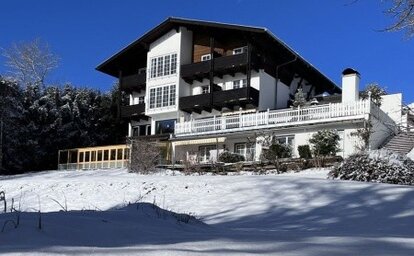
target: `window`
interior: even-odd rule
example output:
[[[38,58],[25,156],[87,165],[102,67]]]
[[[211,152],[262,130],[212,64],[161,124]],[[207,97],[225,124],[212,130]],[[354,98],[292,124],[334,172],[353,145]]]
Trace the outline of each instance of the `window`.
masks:
[[[241,47],[233,49],[233,55],[241,54],[247,51],[247,46],[243,47]]]
[[[244,156],[247,161],[251,161],[254,160],[255,154],[255,144],[241,143],[236,143],[234,147],[234,153]]]
[[[89,162],[90,160],[90,151],[86,151],[85,154],[85,162]]]
[[[129,159],[129,150],[130,149],[126,148],[124,154],[124,159]]]
[[[139,136],[143,136],[147,135],[145,134],[146,130],[145,127],[146,129],[145,125],[140,125],[139,128]]]
[[[172,120],[168,120],[156,121],[156,134],[167,134],[174,133],[175,119],[170,119]]]
[[[150,109],[155,108],[155,88],[151,88],[153,89],[150,89]]]
[[[208,94],[209,92],[209,86],[202,86],[201,89],[201,94]]]
[[[233,89],[237,89],[246,87],[247,85],[247,79],[240,79],[242,80],[237,80],[233,81]]]
[[[175,104],[176,98],[176,87],[175,85],[171,85],[170,88],[170,93],[169,104],[170,106],[174,106],[176,103]]]
[[[206,54],[201,56],[201,61],[206,61],[211,60],[211,54]]]
[[[161,103],[162,105],[162,87],[158,87],[157,89],[156,87],[156,107],[158,108],[162,106]]]
[[[110,156],[110,160],[116,160],[116,149],[111,149]]]
[[[164,107],[168,106],[169,102],[168,96],[169,94],[169,88],[167,85],[166,87],[162,87],[163,93],[162,106]]]
[[[167,55],[151,58],[150,77],[151,78],[153,78],[176,74],[177,68],[177,54],[169,54]]]
[[[163,58],[165,58],[164,65],[164,74],[165,76],[170,74],[170,55],[168,55]]]
[[[157,61],[156,58],[152,58],[154,59],[151,59],[151,65],[150,74],[150,78],[155,78],[156,76],[156,65]]]
[[[157,77],[160,77],[164,75],[164,66],[163,61],[164,63],[164,57],[158,57],[157,66]]]
[[[139,127],[137,126],[133,127],[132,128],[132,137],[140,136],[139,135]]]
[[[279,144],[283,144],[293,147],[294,137],[292,136],[288,136],[284,137],[279,137],[275,139],[277,140]]]
[[[171,57],[171,70],[170,74],[176,74],[177,66],[177,54],[172,54]]]
[[[144,96],[140,96],[139,98],[138,96],[138,104],[144,104],[145,102],[145,97]]]
[[[122,160],[123,149],[118,149],[117,152],[117,160]]]
[[[199,152],[198,150],[199,158],[202,160],[200,161],[205,161],[210,159],[210,151],[212,150],[216,150],[216,145],[202,145],[204,146],[199,146]]]
[[[162,86],[150,89],[150,97],[149,108],[152,109],[156,108],[172,106],[176,105],[176,85],[169,85],[165,86]]]

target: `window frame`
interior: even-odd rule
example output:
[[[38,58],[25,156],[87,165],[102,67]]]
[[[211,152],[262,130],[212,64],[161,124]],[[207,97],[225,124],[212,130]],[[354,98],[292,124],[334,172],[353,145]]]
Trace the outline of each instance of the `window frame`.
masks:
[[[211,57],[211,53],[207,54],[201,55],[200,60],[201,62],[208,61],[212,59]]]
[[[234,153],[237,154],[242,155],[245,159],[246,161],[250,161],[255,159],[256,151],[256,146],[253,142],[253,144],[248,143],[244,142],[234,143]],[[242,146],[244,148],[242,149],[243,153],[242,154],[238,152],[238,146]],[[248,159],[248,156],[251,155],[252,159]],[[248,145],[250,144],[250,146]]]
[[[242,78],[244,79],[233,80],[233,89],[239,89],[247,87],[247,80],[246,78]],[[236,84],[237,82],[237,86]]]
[[[233,52],[233,55],[236,55],[245,53],[247,50],[247,46],[244,46],[240,47],[234,48],[232,52]],[[241,52],[238,52],[239,51]]]
[[[150,62],[151,65],[149,69],[150,71],[149,78],[151,79],[168,76],[171,75],[175,75],[177,72],[177,53],[171,53],[164,55],[151,57]]]
[[[209,94],[210,93],[209,86],[207,85],[203,85],[205,86],[201,86],[201,94]]]
[[[198,148],[198,157],[200,158],[202,157],[204,159],[209,160],[210,156],[211,156],[210,153],[211,150],[218,150],[217,146],[215,145],[200,145]]]
[[[168,85],[164,85],[151,88],[150,87],[149,93],[150,91],[149,109],[156,109],[168,107],[172,107],[177,105],[176,100],[176,84],[170,84]]]

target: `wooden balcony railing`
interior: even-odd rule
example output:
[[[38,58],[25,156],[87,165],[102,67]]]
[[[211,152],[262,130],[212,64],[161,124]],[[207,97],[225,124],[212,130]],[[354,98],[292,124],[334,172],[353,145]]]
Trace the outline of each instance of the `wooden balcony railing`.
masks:
[[[230,108],[238,105],[244,107],[249,104],[253,107],[258,107],[259,101],[259,92],[257,89],[250,87],[245,87],[243,88],[220,91],[214,91],[212,102],[211,99],[211,93],[189,96],[181,97],[179,106],[180,110],[188,112],[200,112],[203,110],[210,110],[213,108],[220,109],[224,107],[228,107]]]
[[[146,73],[145,72],[137,74],[121,77],[120,82],[120,86],[121,90],[128,91],[132,91],[134,90],[139,91],[143,89],[145,89],[146,79]]]
[[[248,57],[246,52],[239,54],[225,56],[214,58],[214,73],[222,75],[228,73],[245,72],[245,68],[248,63]],[[181,67],[181,78],[188,80],[192,80],[209,77],[208,76],[210,69],[210,64],[211,60],[183,65]],[[260,62],[258,56],[252,53],[251,60],[251,64],[253,68],[257,68]]]
[[[135,104],[137,105],[121,106],[121,117],[126,118],[135,118],[133,117],[139,118],[145,116],[145,104]]]

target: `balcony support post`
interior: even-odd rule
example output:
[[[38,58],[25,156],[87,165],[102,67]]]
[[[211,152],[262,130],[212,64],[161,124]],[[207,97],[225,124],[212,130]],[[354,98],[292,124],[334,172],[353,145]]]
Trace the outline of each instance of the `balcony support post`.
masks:
[[[247,57],[246,74],[246,85],[247,89],[246,96],[247,100],[250,101],[250,95],[251,77],[251,56],[252,46],[250,42],[248,42],[247,49]]]
[[[239,108],[239,128],[243,127],[242,118],[242,113],[241,115],[242,108]]]
[[[265,122],[267,126],[269,123],[269,118],[270,110],[268,107],[266,114],[266,119]]]
[[[213,105],[213,101],[214,83],[214,44],[215,44],[213,36],[210,36],[210,54],[211,58],[210,61],[209,80],[209,84],[210,102],[211,107]]]
[[[213,130],[216,130],[216,115],[214,115],[213,118]]]

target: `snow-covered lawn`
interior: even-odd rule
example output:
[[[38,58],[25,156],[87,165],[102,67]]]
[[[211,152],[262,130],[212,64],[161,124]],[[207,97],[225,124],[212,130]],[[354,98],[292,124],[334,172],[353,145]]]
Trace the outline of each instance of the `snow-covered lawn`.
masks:
[[[33,255],[64,254],[147,255],[243,255],[247,254],[302,255],[414,255],[414,187],[343,181],[326,180],[327,170],[315,170],[280,175],[208,176],[135,175],[122,170],[107,171],[66,172],[47,172],[6,177],[0,177],[0,191],[5,190],[9,207],[13,198],[17,209],[19,201],[22,212],[19,228],[15,229],[8,225],[0,237],[0,254]],[[192,220],[188,223],[179,222],[169,211],[180,213],[190,213],[201,221]],[[0,229],[6,220],[15,218],[14,213],[0,214]],[[39,201],[42,213],[42,230],[37,229]],[[161,209],[155,208],[142,202],[156,203]],[[66,202],[68,212],[63,211]]]

